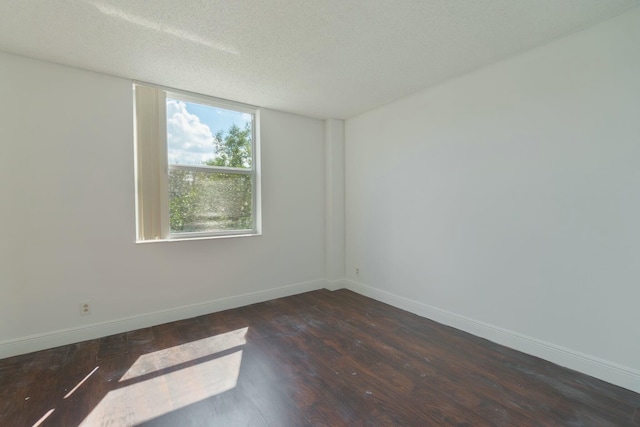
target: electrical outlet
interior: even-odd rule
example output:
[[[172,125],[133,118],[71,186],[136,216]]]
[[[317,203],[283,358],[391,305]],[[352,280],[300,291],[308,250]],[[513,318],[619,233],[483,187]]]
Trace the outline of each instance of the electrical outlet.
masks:
[[[86,301],[88,302],[81,302],[79,305],[80,311],[80,315],[82,316],[86,316],[91,315],[91,307],[90,302]]]
[[[359,276],[360,270],[358,266],[356,269],[356,276]]]

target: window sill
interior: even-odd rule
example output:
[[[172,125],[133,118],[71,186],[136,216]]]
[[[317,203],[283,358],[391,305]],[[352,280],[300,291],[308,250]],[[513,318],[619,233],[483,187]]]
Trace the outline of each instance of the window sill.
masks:
[[[235,238],[252,237],[261,236],[263,233],[249,233],[245,234],[221,235],[200,236],[188,237],[181,237],[165,239],[143,240],[136,240],[136,244],[160,243],[175,242],[195,241],[206,240],[231,239]]]

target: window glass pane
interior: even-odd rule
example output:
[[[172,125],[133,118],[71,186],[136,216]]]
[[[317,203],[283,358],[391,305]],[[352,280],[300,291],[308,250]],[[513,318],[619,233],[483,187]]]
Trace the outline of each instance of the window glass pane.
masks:
[[[247,175],[190,171],[170,169],[169,178],[170,233],[205,232],[231,230],[249,230],[253,229],[252,218],[252,175]]]
[[[253,115],[203,104],[189,102],[167,96],[166,101],[167,123],[167,151],[169,164],[221,166],[248,169],[252,168],[252,137]]]

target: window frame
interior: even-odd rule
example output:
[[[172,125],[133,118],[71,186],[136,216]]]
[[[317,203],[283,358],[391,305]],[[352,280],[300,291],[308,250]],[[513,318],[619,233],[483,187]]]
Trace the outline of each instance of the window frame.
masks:
[[[156,90],[157,104],[154,112],[156,116],[157,137],[144,149],[138,141],[140,134],[135,125],[136,153],[136,208],[137,242],[178,241],[196,239],[240,237],[261,235],[261,192],[259,128],[260,120],[260,112],[259,108],[245,104],[190,92],[134,81],[134,116],[138,121],[139,113],[137,103],[136,88],[140,86]],[[167,136],[168,136],[166,107],[167,98],[251,115],[251,168],[242,168],[202,165],[169,164]],[[169,174],[170,170],[180,170],[213,174],[230,174],[251,176],[251,205],[251,229],[218,230],[191,232],[171,232],[169,219],[170,214],[169,203],[170,199]],[[159,199],[151,202],[144,195],[140,197],[141,180],[146,180],[150,177],[141,177],[139,170],[141,164],[140,157],[149,155],[149,145],[157,145],[154,154],[160,163],[157,168]],[[159,232],[154,236],[146,236],[142,226],[141,205],[153,204],[154,215],[159,222]]]

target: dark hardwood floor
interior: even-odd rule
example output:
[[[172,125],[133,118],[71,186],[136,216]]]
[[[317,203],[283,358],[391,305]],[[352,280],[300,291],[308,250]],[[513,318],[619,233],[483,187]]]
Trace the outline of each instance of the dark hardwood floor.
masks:
[[[388,425],[415,426],[640,426],[640,395],[490,342],[344,290],[333,292],[322,290],[95,340],[0,360],[0,426],[219,426],[384,426]]]

